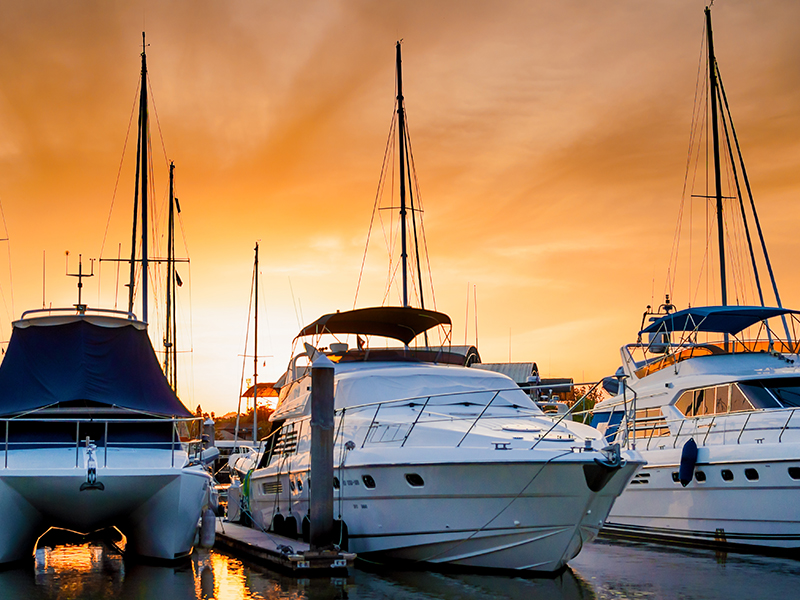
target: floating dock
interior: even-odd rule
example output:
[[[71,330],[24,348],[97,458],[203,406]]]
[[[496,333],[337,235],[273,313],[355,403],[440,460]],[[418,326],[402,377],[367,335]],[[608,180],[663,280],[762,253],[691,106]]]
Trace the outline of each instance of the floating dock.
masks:
[[[216,520],[216,530],[215,547],[226,549],[237,556],[248,558],[259,562],[266,563],[284,570],[300,574],[312,575],[346,574],[348,567],[352,567],[356,554],[338,551],[312,551],[308,543],[244,526]]]

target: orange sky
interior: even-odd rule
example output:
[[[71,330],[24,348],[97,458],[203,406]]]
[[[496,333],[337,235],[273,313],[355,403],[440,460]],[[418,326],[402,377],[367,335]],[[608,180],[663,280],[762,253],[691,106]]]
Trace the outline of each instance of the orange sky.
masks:
[[[179,391],[186,404],[222,413],[235,408],[240,384],[254,241],[260,240],[264,292],[260,349],[267,357],[259,379],[274,380],[284,369],[299,320],[309,322],[326,312],[351,308],[393,108],[395,39],[402,38],[407,112],[421,190],[437,308],[453,316],[455,343],[463,343],[467,286],[477,285],[480,352],[485,362],[537,360],[543,375],[596,379],[616,369],[619,345],[634,340],[645,304],[661,301],[683,183],[704,20],[702,1],[393,1],[297,1],[15,2],[0,0],[0,198],[10,239],[0,261],[0,335],[7,341],[11,319],[42,304],[42,262],[46,253],[46,302],[62,306],[76,302],[74,279],[64,276],[64,253],[98,258],[109,221],[103,257],[128,254],[135,134],[131,133],[115,200],[114,191],[137,87],[141,30],[147,28],[150,79],[166,155],[174,161],[191,267],[182,270],[180,342],[185,350]],[[721,0],[713,8],[716,50],[785,304],[800,307],[794,202],[800,187],[800,51],[800,4],[791,0],[764,2]],[[385,250],[373,243],[359,306],[380,302],[386,278]],[[84,297],[89,304],[114,305],[115,270],[105,262],[100,275],[87,282]],[[162,138],[153,126],[157,204],[164,204],[167,181]],[[682,308],[690,301],[679,286],[674,301]]]

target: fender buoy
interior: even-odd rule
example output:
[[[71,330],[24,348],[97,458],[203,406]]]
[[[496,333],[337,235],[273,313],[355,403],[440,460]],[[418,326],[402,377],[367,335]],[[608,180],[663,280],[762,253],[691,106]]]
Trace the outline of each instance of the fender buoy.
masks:
[[[679,471],[679,480],[682,486],[685,487],[690,483],[694,475],[694,469],[697,461],[698,449],[694,439],[690,438],[683,446]]]

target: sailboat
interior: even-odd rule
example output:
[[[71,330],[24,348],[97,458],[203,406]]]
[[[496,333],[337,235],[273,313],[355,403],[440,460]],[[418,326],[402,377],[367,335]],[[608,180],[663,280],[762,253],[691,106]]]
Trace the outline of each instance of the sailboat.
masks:
[[[532,573],[558,571],[596,535],[613,502],[641,464],[638,454],[601,443],[599,431],[581,423],[548,418],[514,382],[502,374],[468,368],[469,363],[481,360],[475,348],[459,349],[452,346],[451,318],[442,312],[409,305],[406,182],[408,153],[406,142],[400,42],[396,47],[402,249],[402,305],[370,307],[326,314],[300,330],[286,373],[279,381],[280,397],[271,418],[273,432],[265,441],[259,465],[249,476],[249,516],[258,526],[292,538],[309,536],[311,471],[310,462],[310,361],[322,353],[334,364],[335,404],[333,486],[338,546],[374,561],[407,562]],[[430,343],[437,331],[442,341],[438,347]]]
[[[721,305],[696,306],[678,310],[669,296],[655,311],[649,305],[643,316],[637,342],[621,347],[622,365],[609,383],[615,395],[594,408],[592,424],[604,431],[606,439],[637,448],[647,462],[614,505],[603,530],[607,535],[736,549],[797,553],[800,549],[800,351],[799,312],[782,306],[729,109],[714,49],[710,8],[705,11],[715,188],[709,198],[716,205]],[[759,298],[758,305],[730,305],[726,275],[736,271],[726,264],[723,198],[738,200]],[[733,192],[726,196],[723,186],[721,142],[727,142],[729,163],[735,168]],[[766,306],[755,259],[768,268],[776,306]],[[755,255],[744,207],[748,196],[762,254]]]
[[[8,348],[0,368],[0,425],[3,437],[0,471],[0,511],[4,515],[0,534],[0,564],[22,559],[32,555],[38,537],[52,526],[87,533],[114,526],[126,537],[126,553],[152,559],[171,561],[188,555],[192,550],[200,515],[207,498],[211,479],[204,467],[202,449],[191,450],[183,440],[188,427],[197,420],[181,403],[162,370],[147,332],[148,300],[147,200],[148,150],[147,68],[143,33],[139,133],[129,304],[128,311],[90,307],[81,300],[82,280],[92,274],[78,270],[78,303],[71,307],[28,310],[14,324]],[[133,313],[136,262],[142,264],[141,319]],[[141,206],[141,258],[136,258],[138,200]]]

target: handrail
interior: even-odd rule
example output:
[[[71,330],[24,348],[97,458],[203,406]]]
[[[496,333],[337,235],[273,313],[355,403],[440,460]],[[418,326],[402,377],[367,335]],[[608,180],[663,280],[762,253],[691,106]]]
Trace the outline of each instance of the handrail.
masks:
[[[87,307],[83,312],[74,307],[65,307],[61,308],[52,308],[32,309],[24,311],[19,320],[25,319],[29,315],[40,313],[52,314],[53,313],[70,313],[75,316],[85,316],[87,312],[91,314],[96,313],[124,316],[130,320],[137,320],[135,314],[130,311],[126,311],[115,309]]]
[[[416,418],[407,432],[400,447],[404,447],[405,443],[424,412],[430,400],[429,396],[426,401],[420,410]],[[377,410],[376,415],[377,417]]]
[[[789,423],[794,414],[795,410],[793,409],[790,414],[786,422],[783,426],[780,433],[778,439],[779,444],[782,440],[782,436],[788,426]]]
[[[130,419],[81,417],[37,418],[25,417],[21,418],[1,417],[0,422],[5,422],[4,460],[3,468],[7,470],[9,461],[9,454],[12,450],[11,445],[23,447],[23,452],[32,449],[43,449],[53,446],[71,445],[73,440],[53,441],[32,440],[28,441],[12,441],[10,429],[12,423],[36,423],[42,425],[56,423],[75,423],[75,468],[79,467],[82,444],[81,435],[81,424],[103,425],[104,467],[108,467],[108,447],[128,447],[145,446],[156,449],[168,444],[171,455],[171,467],[175,468],[175,457],[176,447],[185,449],[187,456],[192,453],[191,449],[192,445],[199,445],[200,440],[180,440],[177,429],[178,425],[182,423],[202,422],[202,417],[128,418]],[[171,424],[171,441],[149,441],[123,440],[112,442],[108,433],[110,424],[140,424],[163,425],[167,423]],[[198,453],[196,448],[193,453]]]
[[[486,405],[470,426],[467,431],[455,447],[460,447],[461,444],[466,438],[475,426],[480,419],[485,413],[494,400],[500,393],[498,390]]]

